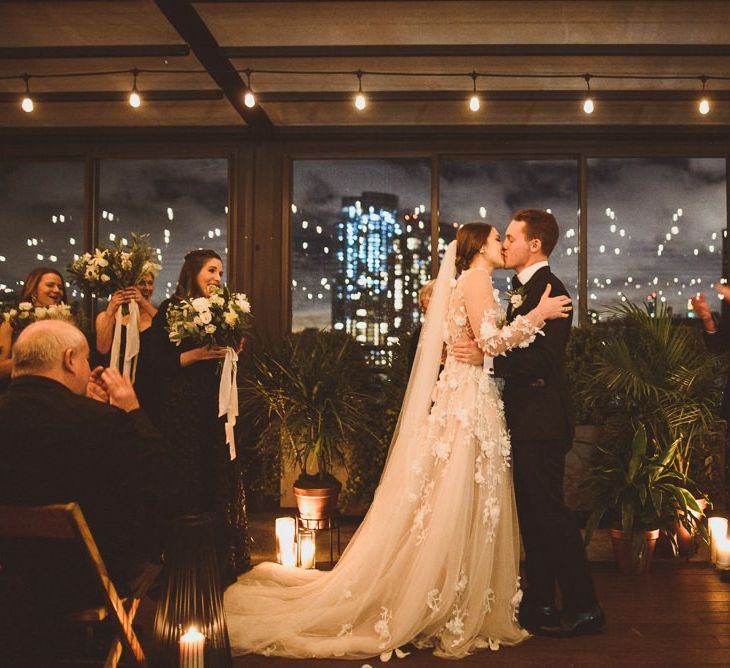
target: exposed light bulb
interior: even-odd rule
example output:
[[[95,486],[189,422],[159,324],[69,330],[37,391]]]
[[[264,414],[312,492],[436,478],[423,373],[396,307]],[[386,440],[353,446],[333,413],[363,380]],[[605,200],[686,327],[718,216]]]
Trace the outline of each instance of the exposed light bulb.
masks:
[[[703,115],[709,114],[710,108],[710,104],[708,98],[702,98],[699,103],[698,108],[699,112]]]
[[[23,78],[25,85],[25,95],[21,102],[21,107],[24,112],[29,113],[34,110],[34,104],[32,99],[30,96],[30,89],[29,84],[30,76],[26,73]]]
[[[244,103],[246,107],[251,108],[255,107],[256,103],[255,97],[252,91],[250,89],[245,92],[244,98]]]
[[[128,98],[130,106],[134,108],[139,108],[141,104],[141,98],[138,92],[135,87],[135,89],[133,89]]]
[[[359,92],[355,97],[354,104],[357,109],[361,111],[365,109],[367,105],[366,99],[363,93]]]
[[[472,112],[476,112],[479,111],[481,104],[480,106],[480,101],[478,96],[477,95],[473,95],[470,99],[469,103],[469,107]]]
[[[591,97],[584,99],[583,105],[583,109],[584,113],[589,114],[593,113],[594,109],[594,103]]]

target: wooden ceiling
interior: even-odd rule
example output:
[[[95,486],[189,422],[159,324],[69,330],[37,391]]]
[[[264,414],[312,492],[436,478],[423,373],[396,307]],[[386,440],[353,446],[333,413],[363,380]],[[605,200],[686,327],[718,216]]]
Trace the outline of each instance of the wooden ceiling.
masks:
[[[0,2],[0,128],[233,127],[268,133],[287,129],[377,127],[410,129],[503,126],[602,126],[718,127],[730,124],[730,2],[722,1],[434,1],[349,1],[191,2],[187,0],[46,1]],[[697,112],[701,74],[711,78],[707,86],[713,109],[704,117]],[[492,74],[476,79],[483,107],[477,113],[468,110],[472,71]],[[582,74],[589,73],[597,111],[589,116],[580,110],[586,87]],[[358,70],[365,71],[362,81],[369,105],[360,113],[353,106]],[[135,67],[144,104],[133,110],[126,101]],[[18,106],[27,72],[36,110],[27,115]],[[254,109],[245,108],[242,99],[248,67],[258,103]],[[112,71],[104,76],[57,76]],[[657,77],[631,80],[630,75]]]

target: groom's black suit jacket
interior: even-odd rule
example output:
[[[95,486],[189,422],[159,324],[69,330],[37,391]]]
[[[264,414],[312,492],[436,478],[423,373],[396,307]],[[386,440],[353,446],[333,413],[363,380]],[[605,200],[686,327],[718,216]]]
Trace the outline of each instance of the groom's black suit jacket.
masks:
[[[494,359],[494,374],[505,379],[503,397],[507,422],[513,440],[528,441],[562,441],[570,448],[574,430],[572,411],[564,373],[565,351],[570,334],[572,313],[571,317],[548,321],[543,329],[544,337],[538,334],[535,341],[526,348],[516,348]],[[551,296],[569,295],[563,284],[551,271],[549,267],[541,267],[524,286],[524,301],[517,309],[508,309],[508,321],[512,321],[517,315],[524,315],[537,306],[548,283],[551,285]]]

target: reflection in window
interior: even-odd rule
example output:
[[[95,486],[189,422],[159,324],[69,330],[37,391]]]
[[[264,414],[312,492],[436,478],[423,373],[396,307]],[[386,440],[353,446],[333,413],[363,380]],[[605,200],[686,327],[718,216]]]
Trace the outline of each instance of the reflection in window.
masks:
[[[84,174],[84,164],[76,162],[0,162],[0,296],[12,302],[19,296],[25,276],[35,267],[46,266],[55,268],[65,276],[65,268],[83,248]],[[75,291],[70,290],[68,299],[72,300]]]
[[[294,162],[294,184],[291,208],[292,325],[294,332],[308,327],[333,329],[349,333],[362,344],[373,367],[388,363],[391,349],[419,323],[418,290],[430,277],[430,164],[423,160],[369,160],[351,161],[303,160]]]
[[[588,304],[593,318],[602,317],[605,306],[627,300],[648,303],[650,307],[657,302],[666,302],[676,315],[691,316],[690,297],[704,290],[714,309],[719,309],[719,297],[710,291],[710,284],[720,279],[726,226],[726,180],[724,159],[704,159],[592,159],[588,161]]]
[[[563,282],[577,304],[578,294],[578,255],[579,251],[578,216],[577,163],[571,160],[548,161],[462,159],[441,161],[440,170],[440,222],[445,226],[481,221],[495,225],[502,236],[515,211],[525,208],[547,209],[556,216],[561,232],[560,238],[550,258],[551,269]],[[499,271],[495,273],[495,287],[503,291],[509,288],[509,279],[514,273]]]
[[[228,164],[226,159],[167,159],[163,160],[105,160],[101,162],[99,209],[97,215],[99,228],[98,237],[100,245],[106,245],[115,240],[123,242],[134,232],[149,234],[151,244],[157,251],[162,270],[156,281],[153,301],[157,303],[174,292],[178,275],[186,253],[193,249],[208,248],[217,252],[223,259],[226,271],[228,203]]]

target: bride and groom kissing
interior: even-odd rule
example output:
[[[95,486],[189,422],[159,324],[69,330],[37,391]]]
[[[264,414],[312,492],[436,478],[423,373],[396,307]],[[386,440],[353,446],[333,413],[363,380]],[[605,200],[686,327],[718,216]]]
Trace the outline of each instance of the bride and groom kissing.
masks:
[[[540,209],[517,211],[501,239],[496,228],[481,222],[464,224],[444,255],[426,316],[399,419],[373,503],[335,568],[328,572],[286,568],[272,563],[259,564],[225,592],[225,605],[233,653],[254,653],[295,657],[389,658],[406,644],[433,649],[435,655],[458,659],[480,649],[519,644],[532,633],[563,637],[598,632],[603,623],[579,530],[563,501],[563,470],[573,431],[563,367],[572,314],[569,295],[547,261],[560,233],[554,215]],[[517,272],[506,313],[492,284],[492,271],[507,267]],[[525,550],[525,590],[519,574],[519,533]],[[443,345],[448,353],[441,367]]]

